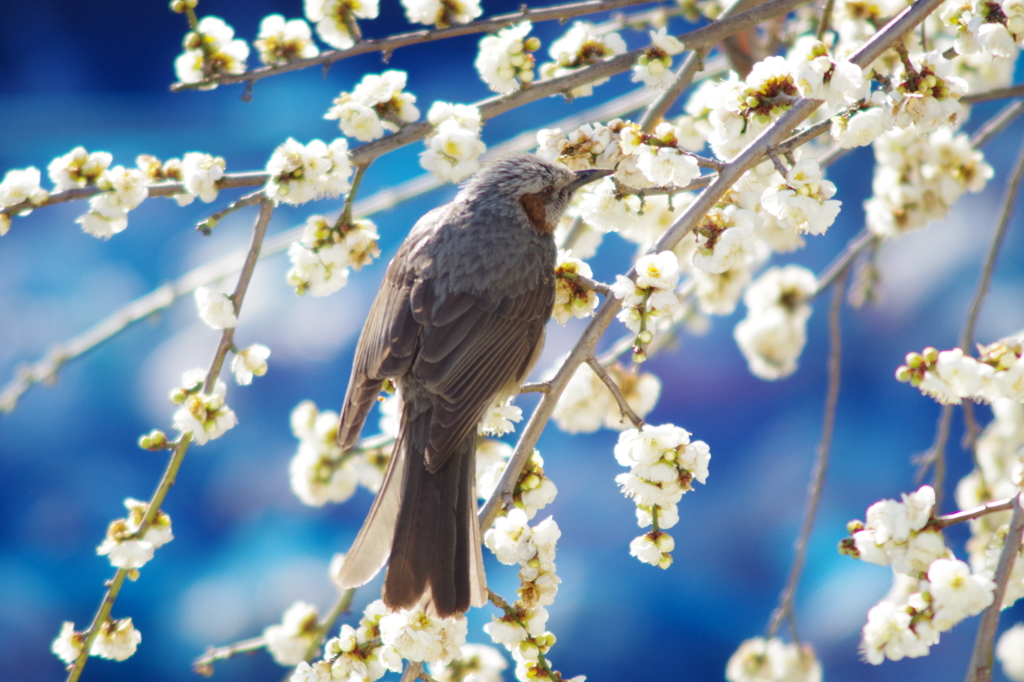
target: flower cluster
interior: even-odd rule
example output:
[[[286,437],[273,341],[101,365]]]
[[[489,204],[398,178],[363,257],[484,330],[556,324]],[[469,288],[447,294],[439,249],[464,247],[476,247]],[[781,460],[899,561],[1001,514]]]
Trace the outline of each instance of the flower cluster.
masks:
[[[810,36],[803,36],[797,40],[789,56],[795,82],[801,95],[808,98],[824,100],[829,107],[854,104],[868,95],[870,88],[861,68],[847,59],[835,59],[829,55],[828,47],[822,42]]]
[[[40,205],[49,198],[49,193],[40,187],[40,171],[34,167],[8,171],[0,184],[0,208],[5,208],[17,205],[27,201],[34,205]]]
[[[220,75],[240,74],[245,72],[250,49],[244,40],[234,38],[234,29],[219,17],[208,16],[200,20],[195,30],[187,33],[183,41],[184,52],[175,59],[175,74],[181,83],[198,83],[208,78]],[[217,85],[206,85],[200,89],[213,89]]]
[[[89,201],[90,210],[76,220],[85,232],[100,238],[107,238],[126,229],[128,211],[137,207],[148,195],[144,173],[138,169],[128,169],[119,165],[107,169],[96,179],[95,184],[102,192],[91,197]]]
[[[555,638],[546,628],[548,613],[544,607],[553,603],[561,581],[556,574],[555,555],[556,543],[562,533],[551,517],[533,527],[529,527],[527,515],[515,508],[505,516],[499,517],[485,535],[485,544],[502,563],[509,565],[519,564],[520,587],[517,593],[519,597],[514,603],[505,607],[505,615],[483,626],[494,642],[505,645],[516,662],[516,677],[523,682],[531,682],[548,662],[542,660],[554,643]]]
[[[363,453],[343,453],[336,442],[339,415],[332,411],[320,412],[312,401],[303,401],[293,409],[290,421],[293,434],[299,441],[299,447],[290,464],[289,469],[291,488],[303,503],[312,506],[322,506],[328,502],[344,502],[353,495],[358,484],[362,484],[374,492],[379,488],[382,477],[380,463],[373,449]]]
[[[735,73],[709,94],[707,105],[710,109],[708,120],[711,126],[708,139],[714,153],[721,159],[730,159],[736,155],[750,142],[757,137],[776,119],[793,105],[800,94],[789,64],[782,56],[771,56],[755,64],[745,80],[739,80]]]
[[[287,272],[287,280],[300,296],[307,292],[316,297],[328,295],[347,285],[349,268],[358,270],[381,254],[377,243],[379,236],[373,222],[369,220],[353,220],[343,225],[333,224],[322,215],[313,215],[307,219],[301,239],[290,246],[288,253],[293,267]]]
[[[117,661],[124,661],[134,654],[141,639],[141,633],[134,628],[131,618],[115,620],[107,620],[101,625],[90,649],[90,655]],[[51,651],[59,658],[69,665],[75,662],[82,653],[87,635],[82,632],[75,632],[73,622],[65,621],[58,636],[51,644]]]
[[[867,509],[866,522],[854,521],[848,525],[852,536],[841,543],[841,551],[871,563],[891,566],[896,572],[897,584],[888,597],[870,610],[862,634],[861,650],[867,661],[878,666],[884,659],[897,660],[927,655],[931,646],[937,644],[941,633],[949,630],[963,619],[978,614],[992,602],[994,586],[988,571],[972,572],[969,565],[955,558],[945,544],[941,533],[930,525],[935,499],[934,489],[924,486],[916,492],[902,495],[902,502],[889,499],[879,501]]]
[[[699,166],[691,154],[685,151],[679,141],[676,128],[668,122],[662,122],[656,128],[653,134],[642,133],[637,126],[625,126],[621,132],[621,149],[628,156],[616,171],[621,178],[622,172],[631,170],[628,165],[633,164],[646,181],[641,187],[652,186],[685,186],[700,175]],[[623,181],[628,183],[627,178],[623,177]]]
[[[593,26],[585,22],[575,22],[567,33],[553,43],[549,49],[549,55],[553,61],[541,65],[541,73],[544,78],[555,78],[566,75],[579,68],[596,63],[608,57],[624,53],[627,49],[624,40],[616,33],[612,32],[600,34],[595,31]],[[582,97],[592,95],[594,87],[607,82],[606,78],[575,87],[568,94],[572,97]]]
[[[242,350],[236,351],[231,364],[231,369],[238,385],[250,385],[254,376],[264,376],[268,368],[266,361],[270,354],[270,349],[260,344],[254,344]]]
[[[679,54],[685,49],[682,43],[675,37],[667,34],[667,29],[663,27],[658,30],[649,32],[652,44],[638,59],[632,70],[631,81],[636,82],[643,82],[647,87],[656,88],[670,86],[675,80],[675,74],[671,71],[672,61],[672,56]]]
[[[428,616],[420,607],[411,609],[385,613],[379,620],[380,638],[384,645],[393,648],[401,658],[416,662],[430,662],[445,664],[459,656],[467,634],[467,621],[463,614],[444,619]]]
[[[407,72],[390,69],[380,74],[366,74],[350,93],[342,92],[323,118],[338,120],[341,131],[346,135],[365,142],[377,139],[384,135],[384,131],[397,132],[403,124],[416,121],[421,113],[415,105],[416,99],[415,95],[403,91],[407,81]]]
[[[831,198],[837,190],[833,183],[824,179],[823,174],[817,161],[809,158],[800,161],[793,165],[786,175],[785,183],[768,189],[762,196],[762,205],[765,211],[776,219],[779,224],[801,233],[821,235],[833,224],[840,211],[841,202]]]
[[[402,662],[400,654],[390,645],[381,643],[381,622],[388,612],[381,600],[376,600],[367,606],[357,628],[345,624],[341,626],[339,635],[325,642],[323,659],[310,663],[301,661],[290,678],[290,682],[330,682],[341,680],[352,682],[373,682],[384,676],[387,671],[402,672]]]
[[[975,449],[976,468],[960,480],[956,490],[956,499],[960,509],[967,509],[1014,496],[1024,490],[1024,403],[1000,398],[992,403],[994,418],[978,438]],[[973,572],[996,571],[1009,526],[1011,511],[987,514],[970,521],[971,537],[966,544]],[[1002,604],[1005,609],[1024,596],[1024,550],[1023,546],[1008,578]]]
[[[268,650],[276,662],[285,666],[295,666],[305,660],[307,653],[318,637],[318,615],[316,607],[311,604],[299,601],[295,603],[286,610],[281,623],[267,626],[262,633]]]
[[[618,402],[601,379],[588,365],[582,364],[570,379],[553,411],[553,418],[557,426],[563,431],[570,434],[594,432],[603,427],[615,430],[624,430],[632,425],[624,418]],[[661,383],[656,375],[638,371],[635,366],[631,371],[617,363],[604,368],[619,388],[624,398],[636,414],[643,418],[655,407],[661,392]]]
[[[317,33],[322,40],[333,47],[343,50],[352,47],[360,37],[356,19],[376,19],[379,13],[379,0],[304,0],[304,12],[307,19],[315,25]]]
[[[592,278],[593,274],[589,265],[582,260],[572,257],[568,251],[559,250],[555,273],[556,279],[555,301],[552,316],[559,324],[564,325],[571,318],[582,318],[591,316],[598,303],[597,293],[592,289],[583,286],[578,282],[578,277]]]
[[[480,16],[482,12],[479,0],[401,0],[409,23],[418,23],[428,25],[434,25],[438,28],[446,28],[454,24],[465,24]]]
[[[600,123],[585,124],[566,135],[558,128],[540,130],[537,135],[538,148],[536,154],[546,160],[563,164],[573,171],[586,170],[593,168],[612,169],[627,155],[620,146],[620,133],[628,124],[618,118],[605,125]]]
[[[947,550],[941,533],[926,526],[931,518],[935,497],[934,489],[930,486],[922,486],[917,492],[902,495],[902,502],[890,499],[880,500],[867,509],[866,523],[855,521],[849,524],[853,539],[844,541],[845,551],[865,561],[879,565],[892,565],[897,572],[910,575],[923,574],[934,560],[946,556]]]
[[[310,26],[304,19],[286,20],[281,14],[273,14],[265,17],[261,22],[257,39],[254,43],[263,64],[275,66],[282,65],[297,59],[306,59],[316,57],[320,52],[313,41]]]
[[[696,247],[690,259],[695,269],[710,274],[720,274],[748,262],[756,248],[755,232],[762,223],[762,219],[755,211],[741,207],[729,200],[718,204],[709,211],[695,229]]]
[[[966,399],[989,403],[1003,398],[1024,403],[1024,344],[1020,339],[1008,338],[983,347],[979,346],[979,360],[965,354],[961,348],[955,348],[941,352],[931,347],[926,348],[920,353],[909,353],[906,357],[906,364],[897,368],[896,377],[899,381],[909,383],[941,404],[956,404]]]
[[[666,251],[641,257],[635,265],[636,281],[618,274],[612,290],[617,298],[623,301],[623,306],[617,316],[631,331],[638,334],[634,343],[633,362],[643,362],[646,358],[646,348],[653,338],[653,332],[670,323],[680,306],[678,297],[674,290],[679,280],[679,264],[675,253]]]
[[[785,643],[779,638],[766,639],[759,637],[744,641],[730,658],[726,666],[725,677],[728,682],[821,682],[822,677],[821,665],[809,643]]]
[[[958,32],[953,46],[960,55],[979,55],[986,59],[1007,59],[1017,56],[1017,47],[1024,39],[1024,6],[1012,0],[1006,0],[1002,2],[981,2],[977,0],[963,0],[959,2],[953,0],[943,5],[940,15],[942,22]]]
[[[630,543],[630,553],[642,562],[668,569],[672,562],[671,552],[674,547],[674,539],[662,530],[675,526],[679,519],[677,505],[683,494],[690,491],[694,480],[702,484],[706,482],[711,454],[708,445],[702,441],[690,441],[690,432],[671,424],[657,426],[645,425],[640,429],[629,429],[620,434],[614,453],[619,464],[630,468],[630,472],[615,477],[622,491],[636,503],[638,525],[642,528],[653,525],[652,531],[636,538]]]
[[[812,311],[807,302],[817,291],[817,281],[813,273],[799,265],[769,268],[748,287],[742,298],[748,310],[745,318],[739,322],[734,330],[734,336],[753,374],[765,380],[775,380],[792,374],[797,369],[797,361],[806,342],[806,325]]]
[[[526,461],[512,494],[512,501],[515,507],[523,512],[528,520],[532,520],[538,512],[553,501],[557,494],[557,488],[553,481],[544,474],[544,462],[539,452],[534,451]]]
[[[498,650],[491,646],[478,644],[465,644],[461,647],[460,656],[443,666],[432,664],[429,669],[432,678],[438,682],[502,682],[502,673],[508,666],[507,662]]]
[[[972,574],[969,565],[956,559],[941,558],[932,562],[925,578],[918,581],[911,580],[905,599],[900,599],[900,603],[884,600],[870,609],[862,634],[861,651],[868,663],[879,665],[887,658],[892,661],[928,655],[930,647],[938,643],[941,633],[949,630],[963,619],[978,614],[992,603],[994,584],[986,575]]]
[[[879,137],[873,145],[877,163],[872,181],[873,195],[865,204],[867,225],[879,237],[892,238],[905,232],[923,227],[930,221],[944,218],[954,203],[967,191],[979,193],[995,173],[980,151],[973,148],[967,135],[942,128],[925,137],[912,130],[894,130]]]
[[[290,138],[285,143],[276,148],[267,164],[267,171],[270,176],[266,186],[266,191],[269,198],[292,205],[297,205],[325,196],[335,197],[349,189],[349,177],[352,171],[347,139],[337,138],[328,145],[316,138],[306,146]]]
[[[419,155],[421,166],[432,173],[439,179],[445,182],[458,182],[475,172],[479,167],[478,157],[487,149],[480,138],[482,123],[479,110],[471,105],[453,104],[438,101],[433,104],[428,113],[428,120],[436,129],[425,141],[427,149]]]
[[[871,144],[885,132],[892,129],[895,125],[895,118],[892,111],[892,104],[880,90],[871,94],[870,101],[871,105],[864,109],[858,108],[852,111],[845,111],[833,118],[830,133],[832,137],[842,148],[850,149]]]
[[[205,371],[197,369],[184,372],[181,388],[174,389],[170,396],[171,401],[180,407],[173,416],[173,426],[184,434],[191,434],[192,442],[202,445],[213,439],[218,438],[237,423],[236,414],[225,404],[226,386],[223,381],[217,380],[211,394],[203,393]]]
[[[125,518],[117,519],[109,525],[103,541],[97,548],[97,555],[108,556],[112,566],[117,568],[134,569],[140,568],[153,558],[155,550],[173,539],[170,517],[159,509],[143,534],[138,534],[149,507],[147,503],[127,497],[124,502],[129,514]]]
[[[967,85],[964,80],[952,74],[953,64],[937,50],[910,59],[910,63],[902,63],[902,72],[898,72],[893,78],[898,84],[894,93],[893,111],[897,125],[903,129],[912,124],[922,133],[934,132],[941,125],[953,122],[962,107],[958,100],[967,92]],[[916,66],[911,65],[916,61]]]
[[[112,155],[108,152],[94,152],[90,153],[83,147],[76,147],[65,155],[55,158],[48,166],[48,175],[54,186],[54,191],[59,192],[96,184],[101,175],[105,172],[112,162]]]
[[[479,52],[475,61],[475,67],[484,83],[493,91],[503,94],[511,93],[519,87],[529,85],[535,78],[534,69],[535,59],[532,53],[540,49],[540,40],[534,37],[526,38],[532,28],[532,24],[527,20],[517,25],[503,29],[496,34],[484,37],[479,43]]]
[[[218,193],[216,182],[222,178],[226,170],[226,161],[221,157],[214,157],[208,154],[196,152],[189,152],[184,155],[180,163],[180,178],[187,193],[175,195],[178,205],[187,205],[197,197],[206,204],[216,200]]]

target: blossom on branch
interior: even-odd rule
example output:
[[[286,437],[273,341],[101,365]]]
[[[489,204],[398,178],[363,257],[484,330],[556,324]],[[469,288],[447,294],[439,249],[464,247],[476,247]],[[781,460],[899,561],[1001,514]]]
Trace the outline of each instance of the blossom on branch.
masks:
[[[439,28],[445,28],[455,24],[465,24],[480,16],[482,12],[479,0],[400,0],[409,22],[435,26]]]
[[[368,74],[356,85],[351,94],[343,92],[334,101],[334,105],[323,118],[338,120],[340,128],[344,134],[365,142],[383,137],[384,131],[396,132],[406,123],[417,121],[420,112],[415,105],[416,96],[402,91],[406,85],[407,75],[405,71],[389,70],[378,75]]]
[[[221,75],[237,75],[245,72],[250,49],[244,40],[234,38],[234,29],[219,17],[208,16],[200,20],[195,31],[188,32],[183,40],[184,52],[175,59],[175,73],[180,83],[198,83],[206,79]],[[200,86],[200,89],[214,89],[216,84]]]
[[[127,497],[124,503],[129,512],[125,518],[114,520],[109,526],[104,540],[97,548],[97,555],[108,556],[112,566],[119,568],[138,569],[153,558],[155,550],[173,539],[170,517],[162,511],[157,512],[146,531],[140,537],[139,530],[149,508],[147,503]]]
[[[627,49],[625,43],[617,32],[598,33],[591,24],[579,21],[574,23],[567,33],[552,43],[549,49],[549,55],[553,61],[541,65],[541,75],[548,79],[564,76],[582,67],[599,62],[608,57],[624,53]],[[592,95],[594,87],[605,83],[609,79],[603,78],[573,88],[568,95],[572,97],[583,97]]]
[[[254,376],[264,376],[268,368],[266,361],[270,354],[270,349],[260,344],[254,344],[234,354],[231,365],[232,371],[239,385],[250,385]]]
[[[217,380],[211,394],[202,393],[205,372],[197,369],[188,371],[183,375],[182,386],[171,392],[171,401],[180,406],[173,416],[173,426],[184,434],[190,434],[193,442],[202,445],[212,439],[218,438],[237,423],[237,418],[234,412],[225,404],[226,386],[223,381]]]
[[[316,138],[306,146],[290,138],[276,149],[267,164],[267,171],[270,176],[266,186],[267,196],[274,200],[293,205],[299,205],[324,196],[335,197],[351,188],[348,179],[352,171],[347,139],[337,138],[328,145]]]
[[[734,336],[754,375],[767,381],[786,377],[794,372],[806,341],[806,324],[811,314],[811,309],[807,302],[817,289],[817,280],[813,273],[801,266],[790,265],[782,268],[771,268],[750,284],[744,295],[744,302],[748,309],[747,316],[736,325]]]
[[[352,47],[359,38],[356,18],[369,19],[376,19],[379,13],[379,0],[304,0],[304,12],[307,19],[315,25],[317,33],[322,40],[333,47],[343,50]]]
[[[534,79],[534,69],[535,59],[532,53],[540,49],[540,41],[536,38],[526,38],[532,28],[532,24],[527,20],[517,25],[503,29],[495,35],[486,36],[480,41],[478,54],[474,64],[482,80],[492,91],[503,94],[511,93],[521,86],[528,86]]]
[[[423,168],[430,171],[442,182],[458,182],[475,172],[480,166],[478,158],[487,148],[479,138],[482,124],[479,110],[471,105],[453,104],[438,101],[433,104],[428,113],[428,120],[435,128],[435,132],[424,141],[428,149],[420,154],[420,163]]]
[[[271,14],[262,19],[257,39],[254,43],[262,63],[268,65],[281,65],[297,59],[306,59],[316,57],[319,51],[312,39],[312,34],[309,24],[303,19],[286,20],[281,14]]]

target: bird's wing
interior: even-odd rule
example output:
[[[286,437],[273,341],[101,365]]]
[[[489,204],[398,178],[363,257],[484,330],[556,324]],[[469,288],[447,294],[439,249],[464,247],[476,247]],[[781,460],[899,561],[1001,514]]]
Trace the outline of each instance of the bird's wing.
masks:
[[[343,450],[355,445],[366,417],[377,398],[385,379],[398,376],[409,370],[415,354],[418,337],[418,324],[411,311],[410,294],[414,277],[399,253],[389,266],[383,282],[371,308],[357,345],[351,375],[342,408],[337,441]]]
[[[450,292],[438,297],[430,281],[415,283],[412,292],[412,315],[422,327],[419,347],[412,368],[413,375],[435,398],[426,456],[427,469],[435,473],[462,441],[475,430],[482,415],[496,397],[511,384],[524,380],[535,360],[554,301],[554,269],[531,285],[490,297],[464,292]]]

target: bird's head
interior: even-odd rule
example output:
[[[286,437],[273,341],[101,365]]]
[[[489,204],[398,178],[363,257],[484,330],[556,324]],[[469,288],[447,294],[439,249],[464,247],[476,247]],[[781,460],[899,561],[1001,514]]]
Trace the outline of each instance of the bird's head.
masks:
[[[521,208],[532,228],[543,234],[553,233],[569,204],[575,191],[584,185],[609,175],[613,171],[594,169],[574,172],[561,165],[546,161],[532,154],[524,153],[515,153],[500,156],[490,161],[466,183],[457,198],[476,202],[500,204]]]

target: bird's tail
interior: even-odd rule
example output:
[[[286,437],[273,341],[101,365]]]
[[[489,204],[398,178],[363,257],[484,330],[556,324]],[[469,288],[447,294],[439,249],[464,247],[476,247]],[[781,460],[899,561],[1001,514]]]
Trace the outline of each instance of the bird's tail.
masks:
[[[438,617],[447,617],[487,603],[487,591],[483,569],[475,487],[475,434],[468,435],[435,474],[426,470],[425,455],[432,411],[419,409],[411,401],[403,405],[402,424],[382,486],[365,522],[343,564],[339,578],[340,587],[353,587],[364,584],[373,578],[390,556],[383,592],[384,603],[391,608],[411,608],[419,604]]]

